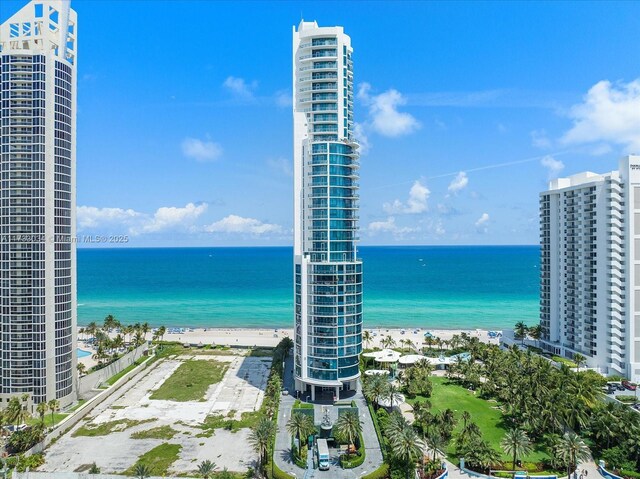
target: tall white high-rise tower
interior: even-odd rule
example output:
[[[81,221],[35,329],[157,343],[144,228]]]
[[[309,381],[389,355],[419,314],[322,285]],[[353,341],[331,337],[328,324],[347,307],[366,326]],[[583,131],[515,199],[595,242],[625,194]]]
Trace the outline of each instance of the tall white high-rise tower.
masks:
[[[621,375],[640,382],[640,156],[629,155],[620,161],[619,170],[604,174],[586,172],[551,181],[549,190],[540,193],[541,247],[540,306],[541,346],[551,353],[571,358],[578,354],[585,356],[587,365],[607,375]]]
[[[295,369],[296,389],[315,398],[317,393],[325,392],[338,397],[340,390],[356,389],[359,375],[359,357],[362,347],[362,263],[357,257],[356,245],[358,226],[358,145],[353,136],[353,67],[351,41],[341,27],[319,27],[316,22],[301,21],[297,31],[293,27],[293,87],[294,145],[294,224]]]
[[[76,146],[76,58],[77,18],[66,0],[33,0],[0,26],[1,112],[0,199],[0,409],[12,395],[30,394],[30,408],[36,403],[57,399],[62,407],[75,400],[76,272],[75,227],[76,189],[75,184]]]

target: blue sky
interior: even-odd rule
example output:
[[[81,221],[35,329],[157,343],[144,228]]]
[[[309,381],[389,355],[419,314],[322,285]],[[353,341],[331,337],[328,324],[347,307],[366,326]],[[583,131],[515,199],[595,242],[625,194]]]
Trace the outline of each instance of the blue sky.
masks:
[[[366,152],[361,159],[361,244],[534,244],[538,242],[537,201],[549,178],[588,170],[599,172],[614,170],[622,154],[640,151],[640,4],[632,2],[533,3],[397,2],[176,2],[72,0],[79,17],[77,185],[79,234],[127,234],[132,246],[291,245],[292,199],[291,28],[303,17],[324,26],[343,25],[352,39],[357,96],[355,117]],[[2,1],[0,17],[2,22],[26,2]]]

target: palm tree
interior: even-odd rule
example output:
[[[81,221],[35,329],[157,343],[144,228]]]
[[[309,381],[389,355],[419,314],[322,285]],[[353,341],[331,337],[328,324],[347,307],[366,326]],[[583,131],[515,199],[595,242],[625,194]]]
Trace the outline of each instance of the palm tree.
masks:
[[[349,440],[349,445],[354,445],[354,440],[362,431],[362,424],[356,411],[347,411],[341,414],[334,425],[336,430],[339,434],[348,438]]]
[[[364,385],[364,393],[368,400],[374,403],[374,407],[377,409],[380,400],[384,398],[387,394],[389,384],[387,380],[384,376],[378,375],[373,375],[367,379]]]
[[[586,363],[586,357],[579,353],[575,353],[573,357],[573,361],[575,362],[577,368],[577,372],[581,371],[580,370],[580,367]]]
[[[84,376],[82,375],[86,374],[86,365],[83,363],[79,362],[77,365],[77,369],[79,376]]]
[[[209,460],[205,460],[198,465],[198,473],[205,479],[209,479],[209,478],[215,471],[217,467],[215,463]]]
[[[110,314],[105,317],[103,325],[103,328],[110,334],[111,330],[117,328],[119,323],[118,322],[113,315]]]
[[[146,479],[151,476],[151,471],[149,467],[142,463],[138,463],[135,465],[134,472],[134,476],[138,479]]]
[[[387,335],[386,337],[382,339],[381,344],[384,348],[392,348],[396,346],[396,342],[391,335]]]
[[[541,338],[542,334],[542,326],[539,324],[529,328],[527,333],[530,337],[536,341],[536,345],[537,345],[537,341]]]
[[[423,444],[413,427],[408,425],[392,432],[389,438],[392,454],[401,462],[405,465],[407,479],[411,476],[413,466],[423,454]]]
[[[387,388],[385,395],[384,394],[383,399],[388,400],[390,404],[390,410],[393,410],[394,403],[399,404],[402,399],[402,396],[398,387],[394,383],[390,383]]]
[[[250,433],[248,440],[255,452],[259,453],[259,465],[260,469],[263,469],[266,463],[267,455],[272,439],[276,432],[276,426],[274,422],[265,417],[262,417]]]
[[[366,346],[368,348],[372,340],[372,336],[370,332],[371,331],[365,330],[362,335],[362,339],[365,344],[365,348]]]
[[[577,434],[573,432],[566,432],[557,444],[556,453],[559,457],[567,463],[567,472],[569,477],[571,476],[571,472],[575,470],[580,462],[589,460],[591,456],[589,448]]]
[[[511,455],[513,459],[512,468],[515,472],[515,468],[518,458],[522,458],[532,452],[532,445],[526,433],[520,429],[510,429],[505,435],[501,442],[501,446],[505,453]]]
[[[146,336],[150,329],[150,327],[148,323],[146,322],[144,323],[143,323],[141,327],[141,332],[142,330],[144,340],[146,341]]]
[[[433,452],[433,461],[435,461],[437,456],[438,451],[442,449],[445,444],[445,440],[442,434],[433,426],[428,429],[426,436],[426,441]]]
[[[57,399],[53,399],[48,402],[48,407],[51,412],[51,426],[53,427],[55,423],[54,422],[54,413],[58,411],[59,409],[60,404],[58,400]]]
[[[158,330],[158,334],[159,336],[161,341],[162,341],[164,336],[166,333],[166,327],[164,326],[160,326]]]
[[[465,460],[471,465],[485,471],[490,468],[492,464],[500,461],[500,456],[499,452],[492,448],[491,445],[480,437],[476,437],[470,443],[465,454]]]
[[[28,419],[29,415],[25,408],[24,408],[18,397],[12,397],[7,405],[5,412],[6,421],[15,425],[19,425],[24,423]]]
[[[521,340],[521,345],[524,346],[524,341],[526,338],[528,331],[529,328],[527,326],[524,322],[521,321],[516,323],[514,330],[515,338]]]
[[[44,423],[44,417],[48,409],[48,406],[46,402],[41,402],[37,405],[36,409],[40,417],[41,422]]]
[[[298,440],[298,446],[301,447],[302,443],[302,438],[306,438],[315,431],[313,420],[309,415],[299,412],[293,412],[290,418],[286,425],[287,431]]]

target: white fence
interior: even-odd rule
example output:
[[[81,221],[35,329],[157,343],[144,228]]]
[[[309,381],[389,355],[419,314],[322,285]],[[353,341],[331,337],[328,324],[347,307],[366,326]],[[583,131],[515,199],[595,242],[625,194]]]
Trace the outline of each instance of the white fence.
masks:
[[[132,364],[143,355],[144,351],[148,349],[148,344],[146,343],[124,355],[116,361],[101,369],[80,378],[78,385],[78,394],[81,398],[93,389],[120,372]]]

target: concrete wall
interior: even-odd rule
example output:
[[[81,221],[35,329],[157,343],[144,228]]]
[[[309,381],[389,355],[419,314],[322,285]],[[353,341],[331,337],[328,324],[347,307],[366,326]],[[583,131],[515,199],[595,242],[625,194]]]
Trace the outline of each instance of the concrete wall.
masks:
[[[117,374],[132,364],[143,355],[143,352],[149,348],[148,344],[146,343],[126,354],[116,361],[101,369],[80,378],[78,384],[78,396],[81,398],[89,392],[113,376]]]
[[[598,470],[601,475],[607,479],[622,479],[622,477],[616,475],[608,471],[604,468],[604,462],[600,460],[600,464],[598,466]]]
[[[495,479],[495,476],[491,476],[476,472],[466,468],[464,466],[460,466],[460,470],[467,474],[469,477],[473,477],[483,479]],[[535,473],[529,476],[530,478],[541,479],[560,479],[555,475],[536,475]]]
[[[21,472],[14,472],[12,477],[15,479],[123,479],[123,475],[105,474],[94,474],[70,472],[36,472],[38,471],[19,473]],[[147,479],[170,479],[171,476],[163,477],[156,477],[152,476]]]

